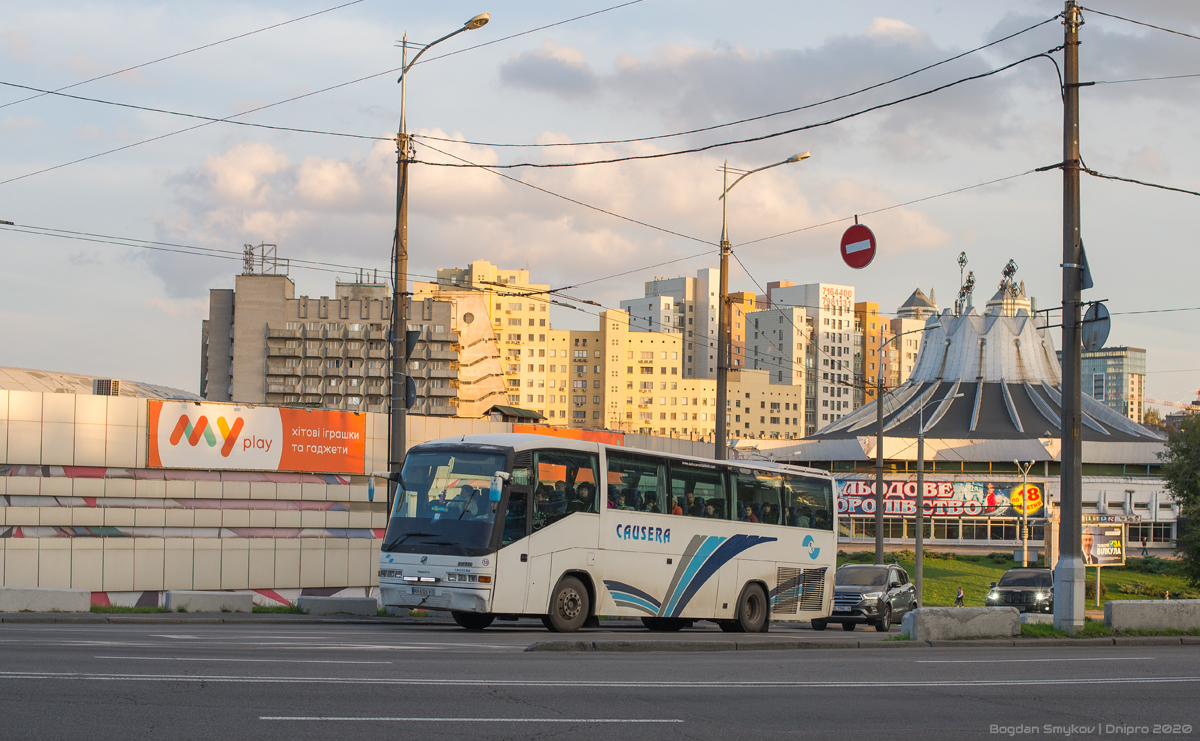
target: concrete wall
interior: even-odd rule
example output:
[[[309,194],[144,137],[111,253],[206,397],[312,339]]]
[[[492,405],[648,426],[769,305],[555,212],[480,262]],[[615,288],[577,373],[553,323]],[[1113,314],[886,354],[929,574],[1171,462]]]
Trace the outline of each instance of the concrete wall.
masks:
[[[387,468],[387,416],[367,412],[364,471],[344,474],[163,469],[147,468],[147,399],[0,390],[0,586],[70,588],[109,593],[158,592],[169,590],[274,590],[367,588],[377,586],[378,551],[387,521],[383,498],[369,501],[366,473]],[[408,416],[408,445],[434,439],[513,431],[510,424],[479,420]],[[702,456],[711,456],[711,446],[689,441],[629,435],[628,446]]]

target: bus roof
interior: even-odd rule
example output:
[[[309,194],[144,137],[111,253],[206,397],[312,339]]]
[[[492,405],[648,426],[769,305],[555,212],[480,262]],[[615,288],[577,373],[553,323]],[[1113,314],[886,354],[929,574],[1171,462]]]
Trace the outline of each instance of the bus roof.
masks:
[[[730,460],[722,461],[699,457],[639,448],[626,448],[590,441],[544,435],[517,433],[501,433],[495,434],[469,435],[425,441],[415,446],[410,450],[437,445],[474,444],[510,448],[516,452],[541,448],[552,447],[560,449],[596,452],[602,447],[612,450],[626,450],[633,452],[656,455],[676,460],[701,462],[709,464],[716,462],[738,467],[780,470],[832,478],[832,474],[827,471],[771,461]]]

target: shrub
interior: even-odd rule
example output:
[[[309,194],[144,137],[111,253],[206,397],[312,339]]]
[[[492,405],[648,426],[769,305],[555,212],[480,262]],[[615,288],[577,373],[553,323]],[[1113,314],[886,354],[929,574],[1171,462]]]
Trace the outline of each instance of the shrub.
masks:
[[[1085,600],[1091,600],[1094,602],[1096,599],[1096,583],[1095,579],[1090,579],[1085,581]],[[1101,580],[1100,587],[1100,598],[1102,599],[1107,595],[1108,591],[1107,587]]]
[[[993,562],[999,564],[1003,564],[1012,562],[1012,557],[1010,553],[998,552],[992,552],[987,555],[987,558]]]
[[[1179,564],[1174,561],[1153,556],[1142,558],[1128,558],[1124,568],[1129,571],[1147,574],[1176,574]]]

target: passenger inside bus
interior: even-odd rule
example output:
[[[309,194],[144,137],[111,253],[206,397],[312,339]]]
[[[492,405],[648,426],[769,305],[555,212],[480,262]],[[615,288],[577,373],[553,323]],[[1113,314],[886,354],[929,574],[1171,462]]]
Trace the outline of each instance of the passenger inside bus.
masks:
[[[592,511],[592,505],[595,495],[595,487],[589,482],[582,482],[576,489],[576,493],[574,497],[567,500],[566,513]]]
[[[762,516],[759,521],[766,524],[780,524],[778,509],[770,502],[764,502],[762,505]]]
[[[743,507],[742,515],[739,519],[744,522],[758,523],[759,520],[754,511],[754,508],[749,504],[745,504]]]
[[[695,496],[694,487],[694,482],[688,481],[685,487],[683,509],[685,514],[689,516],[701,517],[704,516],[704,503]]]
[[[641,512],[660,513],[658,502],[656,497],[646,497]]]

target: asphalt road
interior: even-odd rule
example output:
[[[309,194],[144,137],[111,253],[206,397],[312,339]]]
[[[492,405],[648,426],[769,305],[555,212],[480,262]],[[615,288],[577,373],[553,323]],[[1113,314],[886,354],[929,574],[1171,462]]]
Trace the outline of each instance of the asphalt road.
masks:
[[[601,739],[886,738],[957,739],[1044,736],[1154,736],[1154,724],[1180,724],[1174,737],[1200,735],[1200,647],[970,648],[877,649],[667,653],[525,653],[525,646],[554,636],[531,624],[471,633],[447,626],[343,625],[89,625],[0,623],[0,739],[307,739],[311,738],[514,739],[540,738]],[[638,630],[583,631],[578,638],[598,640],[652,635]],[[819,636],[806,628],[771,631],[763,640]],[[715,630],[698,630],[677,634],[684,639],[729,638]],[[1148,733],[1120,733],[1116,726],[1145,726]],[[875,634],[825,631],[829,639]]]

